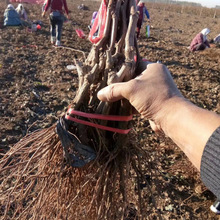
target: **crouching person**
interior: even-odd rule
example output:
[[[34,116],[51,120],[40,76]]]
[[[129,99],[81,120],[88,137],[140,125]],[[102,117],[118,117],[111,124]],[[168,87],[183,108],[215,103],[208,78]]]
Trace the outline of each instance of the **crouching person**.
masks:
[[[214,43],[219,44],[220,44],[220,34],[214,38]]]
[[[211,40],[210,41],[211,44],[215,44],[219,46],[220,46],[220,34],[218,35],[213,39]]]
[[[21,4],[19,4],[16,9],[17,12],[22,20],[27,21],[28,19],[26,11],[23,5]]]
[[[4,15],[4,26],[17,26],[21,25],[21,22],[19,14],[18,14],[14,8],[15,7],[11,4],[9,4],[5,10]]]
[[[206,48],[210,48],[210,46],[208,41],[207,36],[210,32],[211,31],[207,28],[203,29],[200,33],[198,33],[192,41],[189,48],[192,51],[205,50]]]

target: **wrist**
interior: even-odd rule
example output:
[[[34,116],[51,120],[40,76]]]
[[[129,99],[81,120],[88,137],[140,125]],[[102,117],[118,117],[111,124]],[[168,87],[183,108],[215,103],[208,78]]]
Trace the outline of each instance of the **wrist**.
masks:
[[[170,134],[178,122],[184,111],[188,111],[193,104],[186,100],[184,97],[180,96],[175,96],[171,98],[161,105],[163,105],[161,108],[161,109],[157,114],[154,120],[155,120],[155,124],[159,127],[159,129],[165,133],[165,135],[170,136],[168,137],[172,136]]]
[[[187,156],[199,171],[202,156],[204,148],[208,140],[211,135],[216,129],[220,124],[220,117],[216,114],[207,110],[198,107],[184,98],[185,97],[174,97],[167,101],[167,102],[163,108],[163,112],[160,112],[158,119],[158,122],[162,131],[178,145]]]

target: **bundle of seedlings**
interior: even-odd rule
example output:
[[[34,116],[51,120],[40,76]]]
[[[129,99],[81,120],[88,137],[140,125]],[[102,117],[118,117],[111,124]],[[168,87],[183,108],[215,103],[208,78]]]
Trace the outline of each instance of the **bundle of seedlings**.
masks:
[[[100,40],[93,44],[90,52],[85,60],[75,58],[75,63],[77,67],[79,85],[77,93],[73,101],[64,115],[60,117],[57,123],[50,127],[27,135],[14,146],[1,158],[0,165],[1,172],[0,177],[0,219],[126,219],[141,219],[142,204],[140,186],[143,177],[140,163],[141,157],[144,153],[135,140],[135,136],[130,129],[132,125],[132,106],[125,100],[121,100],[114,103],[100,102],[97,97],[97,92],[104,87],[112,83],[127,81],[135,77],[138,72],[140,57],[135,32],[138,17],[135,0],[103,0],[101,4],[106,4],[106,17],[103,34]],[[135,176],[135,180],[130,176]]]

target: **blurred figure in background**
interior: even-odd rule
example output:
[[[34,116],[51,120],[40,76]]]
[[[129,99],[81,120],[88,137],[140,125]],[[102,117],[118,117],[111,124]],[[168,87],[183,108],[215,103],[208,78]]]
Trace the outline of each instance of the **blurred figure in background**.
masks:
[[[146,15],[148,20],[150,20],[150,16],[148,11],[146,7],[145,8],[145,4],[141,1],[139,1],[137,5],[137,11],[139,12],[139,16],[137,24],[137,28],[136,35],[137,33],[137,38],[139,38],[140,32],[142,25],[142,24],[144,20],[144,16]]]
[[[88,27],[90,30],[92,28],[93,24],[98,13],[98,11],[94,11],[92,17],[90,24]]]
[[[203,29],[200,33],[198,33],[192,41],[189,48],[192,52],[195,51],[201,50],[205,50],[206,48],[210,48],[209,42],[208,41],[207,36],[210,32],[211,31],[207,28]]]
[[[4,26],[17,26],[21,25],[21,21],[19,15],[14,8],[15,7],[11,4],[9,4],[5,10],[4,15]]]
[[[78,7],[79,10],[85,10],[85,5],[84,4],[80,4]]]
[[[17,12],[22,20],[27,21],[28,19],[26,11],[24,8],[25,7],[21,4],[18,4],[17,8],[16,9]]]
[[[220,44],[220,34],[214,38],[214,43],[219,44]]]
[[[220,34],[218,35],[213,39],[210,40],[210,43],[220,45]]]
[[[66,0],[47,0],[44,10],[42,14],[42,17],[44,17],[47,10],[50,8],[51,13],[50,14],[51,33],[51,43],[56,45],[57,46],[61,46],[61,36],[63,23],[65,19],[65,17],[63,13],[63,6],[69,20],[69,13],[67,5]]]

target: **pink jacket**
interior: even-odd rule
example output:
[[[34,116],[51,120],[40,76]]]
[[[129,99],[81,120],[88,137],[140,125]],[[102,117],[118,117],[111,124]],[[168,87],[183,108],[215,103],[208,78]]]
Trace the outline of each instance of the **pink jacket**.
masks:
[[[207,40],[206,39],[203,43],[203,35],[204,34],[200,33],[199,34],[198,33],[192,41],[190,45],[190,49],[191,51],[195,51],[197,45],[200,44],[204,43],[206,46],[210,47],[210,46]]]
[[[146,15],[148,19],[150,19],[150,15],[147,9],[148,8],[146,8],[144,3],[139,3],[137,6],[137,10],[139,13],[139,20],[143,20],[145,15]]]
[[[44,10],[46,11],[50,8],[48,7],[51,7],[51,12],[54,11],[58,11],[62,13],[63,13],[63,5],[65,10],[65,11],[68,16],[68,9],[67,5],[66,0],[48,0]]]

